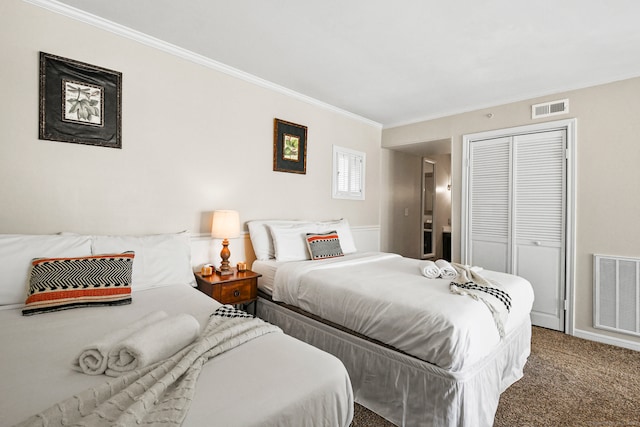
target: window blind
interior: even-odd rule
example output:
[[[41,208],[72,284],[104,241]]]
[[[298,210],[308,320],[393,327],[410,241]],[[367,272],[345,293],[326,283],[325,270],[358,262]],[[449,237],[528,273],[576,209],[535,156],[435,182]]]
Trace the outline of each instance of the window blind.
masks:
[[[365,153],[334,146],[334,189],[333,194],[334,198],[339,198],[356,199],[360,200],[364,199],[365,154]]]

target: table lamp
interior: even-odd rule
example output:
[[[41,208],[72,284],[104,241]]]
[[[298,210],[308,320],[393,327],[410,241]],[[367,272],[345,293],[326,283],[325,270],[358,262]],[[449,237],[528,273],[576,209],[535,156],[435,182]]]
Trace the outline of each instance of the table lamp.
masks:
[[[233,274],[233,269],[230,267],[229,262],[230,252],[228,248],[229,243],[228,239],[238,237],[240,233],[239,215],[237,211],[231,210],[217,210],[213,212],[211,234],[213,238],[223,239],[222,244],[223,247],[220,254],[222,261],[219,269],[215,271],[220,275],[228,275]]]

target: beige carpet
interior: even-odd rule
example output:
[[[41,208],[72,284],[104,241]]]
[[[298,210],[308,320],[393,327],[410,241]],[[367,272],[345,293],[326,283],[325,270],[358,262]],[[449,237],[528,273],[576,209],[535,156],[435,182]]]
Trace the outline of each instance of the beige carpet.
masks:
[[[524,377],[502,394],[493,427],[527,427],[550,426],[585,427],[613,427],[640,426],[640,352],[625,349],[580,339],[542,328],[533,327],[532,352],[524,371]],[[360,405],[356,405],[352,427],[389,427],[393,425]]]
[[[395,427],[395,425],[359,404],[355,404],[354,411],[354,418],[350,426],[351,427]]]

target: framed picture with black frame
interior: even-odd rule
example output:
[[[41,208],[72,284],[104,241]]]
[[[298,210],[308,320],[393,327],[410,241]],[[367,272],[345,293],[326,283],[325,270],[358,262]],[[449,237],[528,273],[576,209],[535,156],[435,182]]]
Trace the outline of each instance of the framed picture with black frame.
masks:
[[[276,171],[302,174],[306,174],[307,127],[275,118],[274,121],[274,137],[273,160],[273,170]]]
[[[46,53],[40,51],[40,72],[39,139],[117,148],[122,148],[121,133],[121,93],[122,73],[97,66]]]

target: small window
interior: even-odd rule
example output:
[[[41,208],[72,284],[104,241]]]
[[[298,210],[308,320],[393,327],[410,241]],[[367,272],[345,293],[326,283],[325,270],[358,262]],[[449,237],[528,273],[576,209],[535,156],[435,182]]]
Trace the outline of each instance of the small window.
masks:
[[[333,145],[333,156],[334,160],[333,167],[333,198],[344,199],[361,200],[365,200],[365,162],[366,154],[361,152]]]

